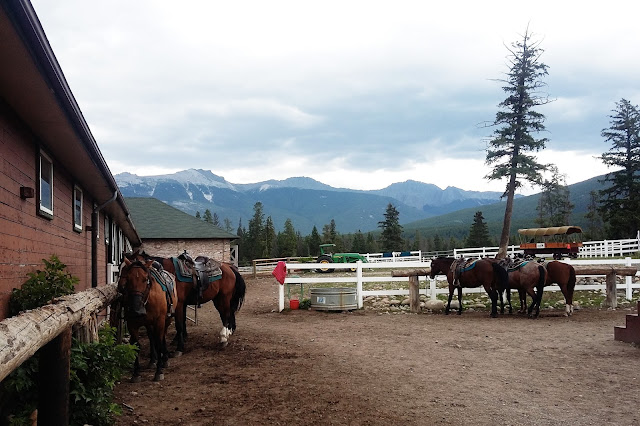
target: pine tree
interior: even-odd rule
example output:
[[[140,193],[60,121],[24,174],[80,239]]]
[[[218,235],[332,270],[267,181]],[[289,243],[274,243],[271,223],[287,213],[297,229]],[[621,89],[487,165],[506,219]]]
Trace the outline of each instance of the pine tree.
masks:
[[[602,130],[602,135],[612,146],[608,152],[603,154],[601,158],[607,166],[621,168],[621,170],[607,174],[605,181],[611,183],[610,187],[600,191],[601,201],[601,206],[600,210],[607,223],[607,233],[610,238],[632,238],[640,228],[640,112],[637,106],[633,106],[627,99],[621,99],[616,105],[611,116],[610,127]]]
[[[600,240],[604,238],[604,231],[602,218],[598,209],[599,201],[599,192],[592,190],[589,195],[589,203],[587,207],[587,212],[584,217],[587,221],[587,225],[585,235],[585,240]]]
[[[210,210],[208,209],[206,209],[203,217],[204,221],[208,223],[213,223],[213,218]]]
[[[485,247],[490,246],[490,238],[487,224],[484,221],[483,215],[481,211],[477,211],[474,215],[473,223],[470,228],[469,234],[467,238],[466,245],[468,247]]]
[[[264,231],[264,251],[261,257],[268,258],[275,257],[277,252],[277,238],[274,225],[271,216],[268,216],[266,220]]]
[[[309,251],[310,255],[315,256],[317,256],[320,252],[319,246],[323,243],[316,227],[317,226],[314,226],[310,235],[309,240],[308,247],[309,245]]]
[[[278,233],[277,242],[278,240],[278,253],[277,257],[288,257],[295,256],[297,252],[297,237],[296,232],[293,226],[291,219],[287,218],[284,224],[284,228],[283,232]]]
[[[201,216],[199,211],[196,211],[195,217],[199,219],[201,219]]]
[[[566,185],[566,180],[565,176],[560,174],[556,166],[551,166],[552,176],[550,180],[545,179],[542,184],[543,190],[540,195],[539,202],[537,207],[538,217],[535,221],[540,227],[549,227],[570,225],[570,217],[574,206],[570,201],[570,193],[569,189]]]
[[[378,253],[380,249],[379,248],[378,244],[373,234],[374,233],[369,232],[367,235],[366,242],[366,253]]]
[[[233,228],[232,229],[232,224],[230,219],[226,218],[224,220],[224,228],[227,232],[231,233]]]
[[[254,205],[254,216],[250,219],[246,235],[246,246],[247,254],[250,260],[256,259],[264,257],[266,252],[265,237],[265,231],[263,207],[261,202],[256,202]]]
[[[545,165],[538,163],[533,155],[526,153],[543,149],[548,139],[544,138],[536,139],[530,134],[545,131],[544,116],[532,108],[548,103],[550,99],[539,95],[539,89],[545,86],[541,79],[548,74],[548,67],[539,60],[543,51],[537,42],[532,42],[528,28],[521,41],[515,42],[509,50],[510,69],[505,79],[499,81],[504,84],[503,89],[509,96],[499,104],[500,110],[491,126],[499,126],[495,131],[487,149],[486,163],[493,167],[491,173],[485,177],[491,180],[508,179],[504,195],[507,199],[506,204],[503,227],[500,239],[498,258],[506,257],[509,239],[515,191],[520,187],[523,180],[536,184],[541,181],[541,172],[545,169]]]
[[[402,227],[399,223],[399,211],[390,203],[389,203],[384,214],[385,220],[378,222],[378,225],[382,230],[380,241],[382,252],[401,251],[404,243],[402,237]]]
[[[215,211],[213,214],[212,222],[210,222],[214,225],[219,227],[220,225],[220,223],[218,215]]]
[[[351,247],[351,251],[357,253],[367,253],[366,246],[366,242],[364,236],[360,230],[359,230],[355,233]]]

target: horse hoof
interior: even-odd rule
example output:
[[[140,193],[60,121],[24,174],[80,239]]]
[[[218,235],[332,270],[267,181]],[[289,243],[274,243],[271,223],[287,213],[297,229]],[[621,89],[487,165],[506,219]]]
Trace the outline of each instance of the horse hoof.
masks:
[[[130,380],[131,383],[140,383],[141,381],[141,377],[139,376],[133,376]]]
[[[160,373],[161,374],[156,374],[154,377],[153,381],[157,382],[158,381],[163,381],[164,379],[164,374]]]
[[[156,369],[157,367],[157,362],[149,362],[148,366],[147,364],[147,369]]]
[[[174,358],[182,356],[182,351],[173,351],[175,352],[171,353],[170,357]]]
[[[225,342],[220,342],[220,349],[223,349],[227,347],[228,345],[228,341],[223,341]]]
[[[497,313],[495,314],[493,313],[489,316],[492,318],[496,318],[498,317]]]

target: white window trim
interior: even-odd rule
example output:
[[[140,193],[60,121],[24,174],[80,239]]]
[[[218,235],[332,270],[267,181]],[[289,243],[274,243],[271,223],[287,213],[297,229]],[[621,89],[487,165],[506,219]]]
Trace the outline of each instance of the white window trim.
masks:
[[[84,201],[82,189],[78,186],[74,184],[73,199],[73,222],[75,231],[81,232],[83,228],[83,205]],[[80,196],[80,212],[79,223],[77,223],[76,218],[76,203],[78,193]]]
[[[38,159],[38,187],[39,191],[38,208],[40,214],[46,217],[53,217],[54,213],[54,183],[53,179],[54,173],[54,167],[52,159],[47,154],[42,151],[40,151]],[[51,208],[42,205],[42,160],[43,156],[51,165],[50,172],[50,186]]]

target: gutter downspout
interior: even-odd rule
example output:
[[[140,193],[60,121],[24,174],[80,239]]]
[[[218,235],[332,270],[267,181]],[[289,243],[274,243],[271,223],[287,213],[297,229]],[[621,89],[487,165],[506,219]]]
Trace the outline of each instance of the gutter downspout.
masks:
[[[116,200],[119,191],[114,191],[113,197],[101,205],[93,209],[91,217],[92,240],[91,245],[91,284],[93,288],[98,287],[98,242],[99,212],[107,205]],[[105,233],[108,230],[104,230]]]

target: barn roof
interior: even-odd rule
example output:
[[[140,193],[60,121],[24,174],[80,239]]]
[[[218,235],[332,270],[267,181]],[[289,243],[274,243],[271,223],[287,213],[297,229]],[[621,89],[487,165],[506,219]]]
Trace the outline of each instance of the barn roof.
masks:
[[[115,220],[135,247],[140,239],[128,217],[128,210],[118,186],[74,97],[37,16],[29,0],[2,0],[0,4],[0,107],[8,106],[10,111],[29,127],[40,145],[58,162],[62,164],[76,182],[93,197],[96,204],[103,207],[105,212]]]
[[[235,239],[240,238],[212,224],[208,223],[169,205],[155,198],[141,197],[126,197],[126,202],[137,230],[143,241],[147,239]]]

